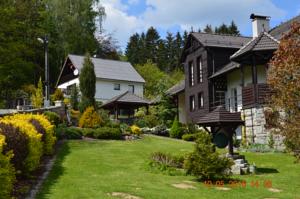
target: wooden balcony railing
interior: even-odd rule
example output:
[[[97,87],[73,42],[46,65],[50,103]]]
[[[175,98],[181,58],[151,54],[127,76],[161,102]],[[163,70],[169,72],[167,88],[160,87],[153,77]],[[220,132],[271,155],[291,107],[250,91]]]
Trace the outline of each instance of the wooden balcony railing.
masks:
[[[246,86],[242,88],[242,100],[243,108],[246,108],[254,106],[256,104],[265,104],[268,100],[270,97],[272,93],[271,90],[268,85],[264,83],[260,83],[260,84],[253,85],[253,84]]]

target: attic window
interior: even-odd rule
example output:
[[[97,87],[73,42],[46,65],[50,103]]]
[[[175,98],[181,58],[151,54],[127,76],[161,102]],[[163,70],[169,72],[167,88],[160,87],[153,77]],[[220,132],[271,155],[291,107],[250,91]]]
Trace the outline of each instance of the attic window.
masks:
[[[116,84],[118,83],[114,84],[114,90],[120,90],[120,84]]]

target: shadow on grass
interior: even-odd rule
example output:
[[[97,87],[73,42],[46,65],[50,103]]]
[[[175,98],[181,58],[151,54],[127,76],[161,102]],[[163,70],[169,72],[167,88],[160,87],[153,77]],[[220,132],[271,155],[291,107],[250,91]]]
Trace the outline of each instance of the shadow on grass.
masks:
[[[269,174],[274,173],[278,173],[280,172],[276,169],[272,168],[257,168],[257,173],[260,174]]]
[[[44,182],[41,189],[37,195],[37,197],[38,199],[42,199],[46,198],[46,195],[50,193],[51,188],[58,180],[64,173],[64,169],[62,165],[64,161],[66,156],[70,153],[70,149],[69,144],[68,142],[64,142],[58,151],[56,159],[52,169],[49,174],[47,178]]]

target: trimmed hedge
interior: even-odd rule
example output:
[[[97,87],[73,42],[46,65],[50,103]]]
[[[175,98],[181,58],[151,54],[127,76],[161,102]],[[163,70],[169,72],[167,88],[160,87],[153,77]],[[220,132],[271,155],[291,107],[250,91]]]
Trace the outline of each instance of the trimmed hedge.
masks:
[[[16,179],[15,172],[15,170],[13,166],[10,162],[11,159],[13,155],[12,152],[11,152],[4,154],[3,155],[3,151],[2,151],[6,144],[5,140],[5,136],[0,134],[0,199],[5,199],[10,198],[10,195],[13,189],[13,185]]]
[[[10,124],[20,129],[21,132],[27,136],[28,136],[29,141],[28,146],[29,153],[24,162],[24,169],[25,173],[28,173],[36,169],[39,165],[41,156],[42,156],[43,152],[43,144],[41,140],[42,136],[42,134],[38,133],[32,124],[28,123],[29,122],[25,120],[15,119],[12,117],[4,117],[6,118],[0,121],[6,124]]]
[[[36,115],[32,114],[16,114],[16,115],[5,117],[5,118],[13,120],[27,121],[27,122],[32,124],[31,121],[34,120],[35,120],[44,128],[45,132],[41,129],[39,125],[35,122],[35,124],[33,125],[38,133],[42,134],[43,148],[43,152],[48,155],[52,154],[53,152],[53,147],[56,141],[56,139],[54,129],[54,125],[51,124],[45,115],[39,115],[41,114]]]
[[[52,124],[56,126],[61,123],[61,119],[59,115],[57,113],[49,111],[46,111],[42,114],[46,116],[46,117],[51,123]]]
[[[82,133],[84,136],[99,139],[121,139],[122,137],[122,133],[120,129],[120,128],[102,127],[100,128],[94,129],[88,128],[82,129]]]
[[[24,166],[23,163],[28,155],[29,153],[29,147],[28,149],[29,141],[29,137],[25,134],[21,132],[19,128],[14,127],[12,124],[8,124],[0,123],[0,136],[1,134],[6,137],[5,138],[6,145],[4,146],[3,151],[6,152],[13,151],[13,156],[11,160],[11,162],[14,166],[16,170],[24,171],[23,170]]]

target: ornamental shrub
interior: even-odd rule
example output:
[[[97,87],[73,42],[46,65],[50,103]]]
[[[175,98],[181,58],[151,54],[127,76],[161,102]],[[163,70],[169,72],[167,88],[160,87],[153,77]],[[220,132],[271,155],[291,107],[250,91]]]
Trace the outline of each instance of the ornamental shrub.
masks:
[[[94,107],[91,106],[87,108],[86,109],[82,115],[79,121],[79,127],[84,128],[94,128],[103,124],[103,121],[95,110]]]
[[[185,133],[185,128],[181,127],[181,126],[178,120],[178,117],[176,116],[173,122],[173,124],[170,130],[170,137],[175,138],[181,139],[182,137]]]
[[[131,133],[137,135],[141,135],[142,133],[141,129],[137,126],[135,125],[133,125],[129,128],[131,129]]]
[[[34,127],[37,127],[38,129],[35,128],[35,129],[38,133],[42,134],[43,148],[43,152],[48,155],[52,154],[53,150],[53,147],[56,141],[56,139],[54,129],[54,125],[51,124],[45,115],[37,114],[15,114],[17,115],[9,116],[9,118],[17,120],[26,121],[32,124],[31,121],[32,120],[36,120]],[[42,127],[38,127],[37,121]],[[44,128],[45,132],[43,134],[43,130]]]
[[[59,115],[57,113],[49,111],[46,111],[42,114],[46,116],[46,117],[51,123],[52,124],[57,126],[60,122],[61,124],[61,119]]]
[[[62,91],[60,90],[62,89],[56,89],[54,93],[51,97],[52,101],[63,101],[64,99],[64,95]]]
[[[194,141],[198,139],[196,138],[198,138],[200,133],[197,133],[193,134],[184,134],[182,137],[183,140],[188,141]]]
[[[30,124],[27,120],[21,119],[20,119],[19,115],[14,115],[16,116],[8,116],[3,119],[0,120],[1,123],[10,124],[17,128],[19,128],[21,132],[27,136],[29,141],[28,148],[29,153],[23,163],[24,167],[25,174],[28,174],[39,166],[41,155],[42,157],[43,151],[43,144],[41,140],[42,136],[42,134],[38,133],[32,124]]]
[[[4,148],[6,144],[5,140],[5,136],[0,134],[0,199],[5,199],[10,198],[10,195],[13,189],[13,185],[16,179],[15,174],[15,170],[13,166],[10,162],[11,159],[13,155],[11,151],[5,154],[4,155],[2,149]]]
[[[0,123],[0,136],[5,136],[5,140],[6,144],[2,151],[6,152],[13,151],[13,156],[11,160],[11,162],[14,166],[17,171],[23,171],[24,165],[23,167],[23,163],[28,155],[29,151],[28,148],[29,140],[28,136],[21,132],[20,129],[15,127],[11,124]]]
[[[120,128],[102,127],[95,129],[89,128],[85,128],[81,129],[82,133],[84,136],[93,138],[98,139],[115,139],[117,140],[122,138],[122,133],[120,129]]]
[[[188,155],[184,162],[184,167],[187,173],[195,176],[201,180],[208,180],[206,179],[215,180],[226,179],[229,175],[230,172],[228,172],[233,164],[232,160],[225,157],[222,157],[216,152],[214,144],[211,141],[211,137],[208,133],[204,132],[199,134],[199,138],[197,139],[195,147],[193,152]]]

